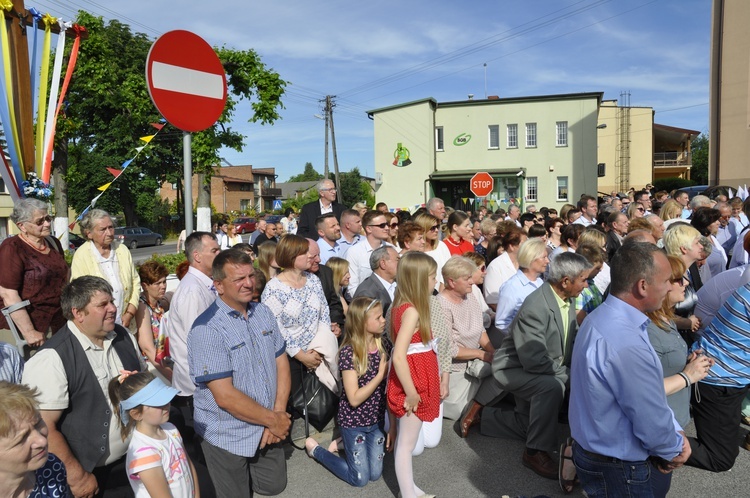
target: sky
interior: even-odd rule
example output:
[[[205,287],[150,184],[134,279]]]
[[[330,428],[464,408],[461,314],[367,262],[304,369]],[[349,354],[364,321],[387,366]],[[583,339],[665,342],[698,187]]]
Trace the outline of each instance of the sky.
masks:
[[[242,105],[231,127],[246,136],[244,151],[222,150],[225,165],[252,165],[257,168],[275,168],[280,183],[301,172],[308,161],[321,173],[324,165],[324,125],[321,100],[327,95],[335,96],[334,118],[339,168],[346,172],[357,166],[362,174],[374,176],[373,124],[365,111],[430,97],[442,102],[493,96],[508,97],[603,91],[605,100],[616,100],[628,91],[631,105],[654,107],[656,123],[708,133],[710,0],[526,0],[520,1],[456,0],[355,2],[338,0],[278,0],[263,3],[251,0],[124,0],[26,0],[26,5],[71,20],[78,9],[131,25],[131,29],[154,38],[170,30],[183,29],[196,33],[215,46],[255,50],[266,64],[288,82],[281,119],[272,125],[249,124],[250,103]]]

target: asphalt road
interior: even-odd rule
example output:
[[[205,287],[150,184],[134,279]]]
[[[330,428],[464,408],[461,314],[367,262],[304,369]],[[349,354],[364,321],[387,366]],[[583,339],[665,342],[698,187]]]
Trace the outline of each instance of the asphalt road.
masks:
[[[131,255],[134,263],[138,264],[151,258],[152,255],[157,254],[163,255],[164,254],[172,254],[176,253],[176,240],[174,241],[165,242],[159,246],[153,246],[139,247],[135,249],[131,249]]]

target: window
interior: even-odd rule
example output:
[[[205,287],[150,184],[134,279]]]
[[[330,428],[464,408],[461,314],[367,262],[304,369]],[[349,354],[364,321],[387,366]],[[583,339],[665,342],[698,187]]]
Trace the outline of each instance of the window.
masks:
[[[176,183],[171,183],[171,186],[172,190],[178,190],[178,184]]]
[[[518,124],[507,124],[507,148],[518,148]]]
[[[4,180],[0,178],[0,193],[6,193],[6,190]]]
[[[241,199],[240,202],[240,211],[247,211],[250,205],[250,200],[248,199]]]
[[[435,128],[436,151],[444,151],[444,130],[442,126],[439,126]]]
[[[567,128],[568,130],[568,125],[567,121],[560,121],[556,123],[556,146],[561,147],[567,147],[568,143],[568,135]]]
[[[526,123],[526,148],[536,148],[537,144],[537,123]]]
[[[240,186],[239,190],[245,192],[254,190],[253,189],[253,185],[251,184],[246,183],[242,183],[238,186]]]
[[[499,125],[489,125],[488,130],[489,141],[488,148],[491,149],[499,149]]]
[[[537,177],[526,177],[526,200],[535,202],[538,201],[538,188]]]
[[[568,201],[568,177],[566,176],[564,177],[557,177],[557,201]]]

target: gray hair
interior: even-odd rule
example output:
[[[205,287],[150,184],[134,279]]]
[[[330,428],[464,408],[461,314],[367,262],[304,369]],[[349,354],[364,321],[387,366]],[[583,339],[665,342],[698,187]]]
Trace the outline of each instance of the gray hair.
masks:
[[[80,222],[81,229],[84,235],[86,235],[91,232],[91,231],[99,220],[106,218],[111,218],[110,214],[104,210],[98,209],[91,209],[85,214]]]
[[[611,278],[610,291],[611,295],[620,296],[629,293],[634,285],[641,279],[651,283],[655,272],[655,253],[660,252],[664,253],[654,244],[642,242],[629,242],[624,244],[617,250],[612,259],[610,265]]]
[[[705,236],[700,236],[699,241],[702,247],[702,249],[706,256],[706,258],[711,255],[712,252],[714,247],[713,244],[709,238]]]
[[[96,293],[101,292],[112,296],[113,290],[111,285],[105,279],[95,276],[86,275],[77,278],[73,280],[63,288],[61,295],[61,305],[63,316],[68,320],[74,320],[72,309],[84,310]]]
[[[328,183],[334,184],[333,183],[333,181],[329,179],[323,179],[318,182],[316,189],[318,192],[331,187],[328,187]]]
[[[711,200],[707,196],[701,195],[696,195],[690,202],[690,207],[694,210],[700,207],[704,206],[711,207]]]
[[[529,238],[520,245],[517,256],[517,260],[520,268],[524,268],[528,269],[533,261],[544,256],[547,253],[546,242],[540,238],[535,237],[533,238]]]
[[[474,262],[467,258],[458,255],[454,255],[442,266],[442,275],[444,280],[451,279],[455,279],[472,275],[477,269],[477,267]]]
[[[215,241],[217,240],[215,235],[209,232],[196,231],[188,236],[185,242],[185,251],[187,260],[189,264],[193,264],[193,253],[198,252],[202,250],[203,240],[204,237],[209,237]]]
[[[443,204],[444,207],[445,205],[443,199],[436,197],[432,197],[434,198],[429,199],[425,207],[426,207],[427,211],[431,211],[437,207],[438,205]]]
[[[390,255],[388,251],[390,247],[384,245],[374,250],[371,254],[369,260],[370,267],[373,271],[379,268],[381,260],[390,260]]]
[[[583,256],[572,252],[563,252],[555,257],[550,263],[548,276],[547,280],[551,283],[560,283],[566,276],[572,280],[576,279],[582,272],[590,269],[594,266]]]
[[[32,217],[36,211],[48,211],[48,205],[42,201],[34,198],[19,199],[14,205],[10,218],[16,224],[32,221]]]

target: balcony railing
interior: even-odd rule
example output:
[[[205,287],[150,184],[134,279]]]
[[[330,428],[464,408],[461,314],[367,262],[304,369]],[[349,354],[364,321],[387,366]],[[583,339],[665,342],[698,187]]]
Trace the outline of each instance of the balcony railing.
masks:
[[[653,160],[654,167],[671,167],[680,166],[691,167],[691,156],[692,155],[678,152],[665,152],[661,153],[654,153]]]
[[[261,192],[261,197],[281,197],[282,193],[282,191],[280,188],[262,187]]]

